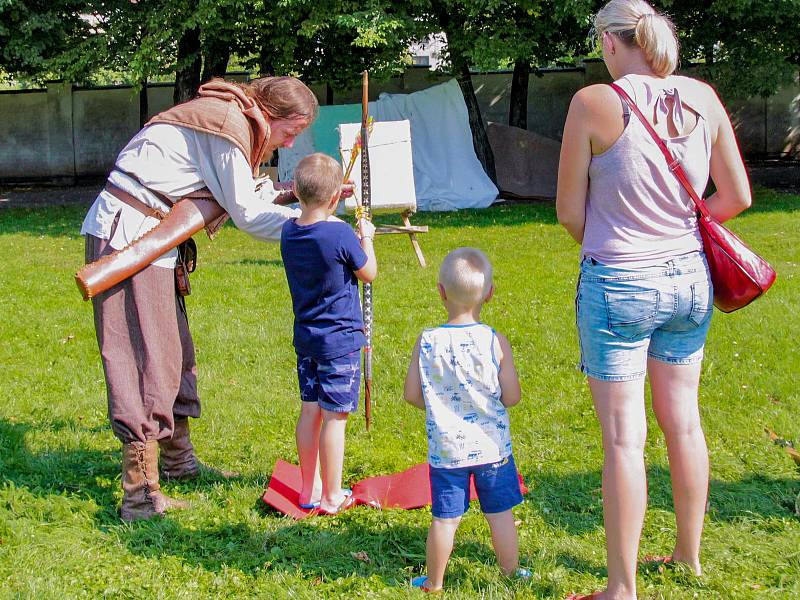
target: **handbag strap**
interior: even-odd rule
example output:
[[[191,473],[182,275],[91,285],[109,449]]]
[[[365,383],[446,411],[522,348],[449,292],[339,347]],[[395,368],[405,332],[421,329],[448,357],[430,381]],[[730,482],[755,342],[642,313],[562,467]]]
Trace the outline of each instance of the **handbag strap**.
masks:
[[[679,160],[674,157],[665,143],[642,113],[638,107],[625,90],[615,83],[609,83],[611,87],[630,108],[633,113],[636,114],[663,154],[667,162],[669,170],[675,175],[678,180],[686,190],[704,219],[712,219],[704,201],[700,198],[691,184]]]

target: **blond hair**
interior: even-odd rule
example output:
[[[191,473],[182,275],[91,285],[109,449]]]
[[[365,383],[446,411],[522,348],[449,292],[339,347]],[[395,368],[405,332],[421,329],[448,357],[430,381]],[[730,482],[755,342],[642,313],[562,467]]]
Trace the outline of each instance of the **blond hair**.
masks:
[[[487,256],[480,250],[469,247],[460,247],[450,252],[442,262],[439,273],[439,283],[443,286],[448,300],[465,307],[471,307],[484,303],[492,287],[492,266]]]
[[[318,114],[319,104],[315,95],[303,82],[296,78],[287,76],[279,76],[275,77],[262,77],[240,85],[247,95],[254,99],[260,108],[271,119],[290,119],[301,118],[312,122]]]
[[[343,174],[339,163],[331,157],[323,153],[314,153],[302,159],[295,169],[294,176],[294,190],[298,198],[304,205],[313,207],[329,202],[336,191],[341,187]]]
[[[594,31],[599,38],[605,32],[614,34],[629,46],[638,46],[643,50],[647,63],[657,76],[666,77],[674,72],[678,65],[679,47],[674,25],[667,15],[658,12],[649,4],[643,0],[610,0],[596,15],[594,21]]]

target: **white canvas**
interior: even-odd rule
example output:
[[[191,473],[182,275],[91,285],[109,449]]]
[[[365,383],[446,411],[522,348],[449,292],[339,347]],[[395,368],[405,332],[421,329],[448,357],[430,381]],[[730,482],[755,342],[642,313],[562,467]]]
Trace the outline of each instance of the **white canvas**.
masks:
[[[369,136],[369,149],[371,184],[371,200],[373,213],[390,212],[416,211],[416,198],[413,169],[410,124],[408,120],[396,121],[374,122],[372,131]],[[344,171],[349,163],[353,147],[361,129],[361,123],[344,123],[339,126],[340,140],[340,148]],[[355,193],[359,198],[363,198],[361,186],[361,155],[356,158],[350,178],[355,184]],[[351,197],[345,200],[346,212],[354,212],[356,205],[355,197]]]

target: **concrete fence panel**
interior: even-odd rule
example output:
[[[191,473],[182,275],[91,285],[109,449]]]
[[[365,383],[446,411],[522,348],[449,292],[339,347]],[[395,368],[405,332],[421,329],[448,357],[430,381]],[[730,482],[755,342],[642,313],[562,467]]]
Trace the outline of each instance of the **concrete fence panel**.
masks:
[[[0,180],[9,180],[18,179],[23,175],[34,178],[50,176],[51,171],[47,156],[49,148],[48,128],[50,120],[48,116],[48,102],[49,96],[46,90],[0,93]]]
[[[0,92],[0,181],[11,182],[43,180],[67,182],[83,177],[105,175],[112,166],[118,153],[139,128],[139,94],[128,85],[78,89],[66,83],[50,83],[45,90]],[[730,103],[729,108],[743,152],[752,156],[775,155],[797,155],[800,150],[800,83],[796,82],[767,99],[757,98]],[[531,74],[528,93],[528,130],[560,141],[571,97],[580,88],[593,83],[609,82],[610,77],[602,61],[586,60],[580,68],[550,69]],[[507,125],[511,87],[511,72],[474,73],[473,82],[484,120]],[[382,93],[411,93],[450,79],[425,68],[409,68],[402,75],[384,82],[372,81],[370,87],[370,98],[375,99]],[[172,105],[173,83],[159,83],[148,86],[148,117],[164,110]],[[359,103],[362,99],[360,86],[349,90],[333,93],[334,104]],[[311,87],[323,103],[326,96],[326,86],[317,84]],[[230,74],[233,79],[242,79],[242,74]]]

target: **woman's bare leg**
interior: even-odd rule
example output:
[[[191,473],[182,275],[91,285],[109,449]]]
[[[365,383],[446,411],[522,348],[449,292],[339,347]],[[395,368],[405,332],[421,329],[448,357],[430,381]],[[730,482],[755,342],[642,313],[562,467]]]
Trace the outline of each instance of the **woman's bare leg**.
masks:
[[[644,379],[624,382],[609,382],[590,378],[589,383],[596,411],[601,425],[604,451],[603,480],[603,497],[608,569],[608,587],[603,595],[605,599],[631,600],[636,598],[636,574],[639,543],[647,501],[647,485],[643,453],[646,434],[646,420],[644,406]]]
[[[653,409],[660,427],[664,433],[667,446],[677,529],[676,545],[672,555],[673,560],[688,564],[697,575],[701,574],[699,554],[707,500],[709,480],[709,469],[707,445],[701,425],[698,404],[698,392],[701,364],[675,365],[650,359],[648,365],[653,401]]]

